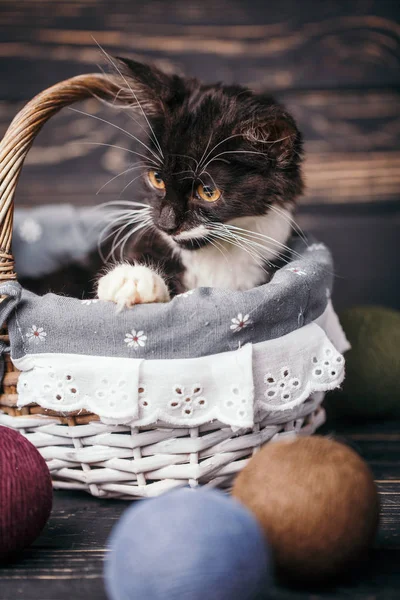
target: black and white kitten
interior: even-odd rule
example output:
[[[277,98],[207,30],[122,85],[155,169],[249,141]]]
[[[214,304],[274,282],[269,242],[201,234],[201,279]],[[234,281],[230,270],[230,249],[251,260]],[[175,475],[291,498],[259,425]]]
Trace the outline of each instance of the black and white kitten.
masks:
[[[146,154],[148,168],[143,172],[143,184],[147,188],[146,205],[142,210],[144,222],[156,232],[151,248],[143,252],[155,268],[138,264],[141,253],[133,244],[124,257],[125,262],[115,267],[98,280],[98,296],[101,300],[112,301],[123,307],[141,303],[169,301],[171,294],[201,286],[208,286],[238,290],[246,290],[268,281],[273,269],[273,264],[287,249],[286,244],[292,229],[292,213],[297,198],[303,190],[301,170],[302,140],[294,120],[272,97],[238,86],[206,85],[196,80],[163,73],[156,68],[126,59],[118,59],[122,82],[136,112],[145,114],[149,129]],[[160,273],[159,264],[163,268],[168,284]]]

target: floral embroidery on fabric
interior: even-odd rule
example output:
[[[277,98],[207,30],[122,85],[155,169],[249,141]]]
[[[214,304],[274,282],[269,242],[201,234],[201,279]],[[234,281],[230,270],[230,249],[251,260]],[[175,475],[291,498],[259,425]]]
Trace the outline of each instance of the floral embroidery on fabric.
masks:
[[[53,400],[58,404],[58,403],[62,404],[66,402],[79,401],[80,393],[79,388],[76,383],[74,377],[69,372],[65,373],[61,376],[57,376],[54,370],[50,366],[49,368],[46,380],[42,387],[43,393],[47,395],[50,394]],[[22,386],[26,387],[26,382],[24,382]]]
[[[99,299],[85,299],[80,301],[82,305],[86,305],[88,306],[92,304],[95,304],[99,302]]]
[[[300,389],[301,385],[301,381],[295,377],[291,377],[291,372],[289,367],[282,367],[280,375],[280,379],[269,373],[264,376],[264,382],[267,386],[264,395],[267,400],[275,400],[279,397],[281,401],[286,402],[291,401],[293,390]]]
[[[37,344],[45,341],[47,334],[44,330],[43,327],[37,327],[36,325],[32,325],[30,329],[26,332],[26,337],[29,343],[33,343]]]
[[[126,390],[127,382],[123,379],[116,382],[112,380],[110,381],[106,376],[100,381],[101,387],[97,388],[95,392],[95,396],[101,401],[107,400],[108,406],[111,407],[116,407],[118,400],[126,401],[128,399],[127,388]]]
[[[336,377],[338,370],[341,366],[344,361],[343,357],[339,354],[333,355],[331,348],[325,348],[324,353],[324,357],[320,360],[315,354],[312,358],[312,363],[314,367],[312,374],[314,378],[319,379],[323,377],[333,378]]]
[[[133,328],[130,333],[126,333],[125,336],[125,340],[124,340],[128,347],[134,347],[132,348],[137,349],[140,347],[144,347],[146,343],[147,337],[142,330],[137,332]]]
[[[311,383],[311,387],[321,385],[329,384],[339,377],[343,371],[344,359],[334,348],[325,346],[322,350],[322,357],[314,354],[310,357],[311,364],[311,368],[308,372],[307,377],[304,381],[298,377],[288,366],[280,368],[280,373],[267,373],[264,377],[264,382],[266,386],[264,393],[264,397],[274,405],[283,405],[298,400],[304,392],[305,387]]]
[[[147,409],[151,407],[150,403],[147,397],[147,391],[146,387],[142,384],[139,384],[138,390],[139,400],[139,404],[143,409]]]
[[[292,267],[285,269],[286,270],[294,273],[299,276],[303,276],[307,275],[307,272],[303,270],[296,267]]]
[[[252,403],[247,397],[243,395],[240,389],[239,385],[233,385],[231,388],[232,395],[225,400],[224,404],[226,408],[235,412],[238,419],[242,419],[249,416],[252,410]]]
[[[38,241],[42,236],[43,231],[41,225],[35,220],[31,218],[28,218],[22,222],[19,227],[19,233],[22,240],[28,243],[34,243]]]
[[[249,314],[243,316],[243,314],[242,313],[238,313],[237,317],[232,318],[231,320],[232,324],[230,325],[230,329],[235,333],[240,331],[249,325],[253,323],[252,322],[249,317]]]
[[[207,399],[202,395],[203,389],[200,384],[193,384],[190,389],[179,384],[178,384],[173,387],[173,392],[174,396],[168,403],[168,408],[175,410],[181,409],[182,416],[189,417],[198,409],[203,409],[207,407]]]

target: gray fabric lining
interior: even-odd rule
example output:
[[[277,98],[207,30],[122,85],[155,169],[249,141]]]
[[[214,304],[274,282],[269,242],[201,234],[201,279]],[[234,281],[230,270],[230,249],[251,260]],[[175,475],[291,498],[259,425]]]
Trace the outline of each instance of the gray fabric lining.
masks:
[[[8,320],[13,358],[19,358],[28,353],[64,353],[158,359],[199,357],[234,350],[247,343],[256,343],[280,337],[313,321],[323,313],[332,289],[333,267],[331,256],[327,248],[310,240],[308,247],[299,237],[291,240],[291,247],[301,255],[277,271],[269,283],[244,292],[209,288],[198,288],[192,293],[182,295],[165,304],[138,305],[117,314],[114,304],[105,302],[89,303],[76,299],[48,294],[41,297],[22,289],[18,282],[0,284],[0,293],[10,297],[0,305],[0,317],[2,321]],[[31,268],[40,263],[35,275],[51,272],[59,265],[84,260],[87,253],[95,247],[97,235],[92,226],[93,215],[91,211],[64,206],[55,211],[55,207],[36,209],[35,220],[42,218],[40,239],[26,243],[17,233],[15,241],[15,251],[19,272],[32,275]],[[28,216],[16,213],[16,232]],[[52,232],[48,232],[45,222],[54,224]]]

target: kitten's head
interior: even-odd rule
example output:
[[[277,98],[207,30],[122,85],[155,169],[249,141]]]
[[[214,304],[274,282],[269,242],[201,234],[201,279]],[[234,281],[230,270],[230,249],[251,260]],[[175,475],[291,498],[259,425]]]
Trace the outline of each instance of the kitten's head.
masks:
[[[268,214],[271,206],[286,207],[292,205],[303,189],[301,170],[302,140],[294,120],[284,108],[267,95],[257,94],[240,86],[206,85],[195,80],[165,74],[155,68],[128,59],[119,59],[124,88],[136,111],[145,114],[149,124],[149,137],[146,142],[152,152],[146,152],[148,169],[144,172],[143,182],[147,189],[147,200],[152,208],[152,217],[155,227],[175,245],[188,249],[195,249],[208,242],[210,230],[236,219]]]

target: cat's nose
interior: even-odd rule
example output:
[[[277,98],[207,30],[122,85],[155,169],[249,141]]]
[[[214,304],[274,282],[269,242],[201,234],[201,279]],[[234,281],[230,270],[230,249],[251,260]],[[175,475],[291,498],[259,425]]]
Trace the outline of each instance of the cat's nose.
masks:
[[[174,234],[178,230],[179,226],[176,214],[174,210],[171,206],[165,205],[161,210],[158,218],[156,222],[156,226],[161,230],[166,233],[170,235]]]

